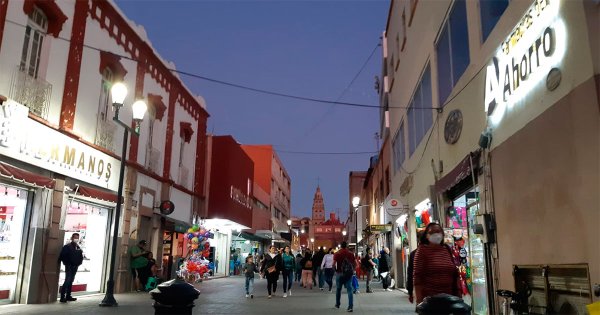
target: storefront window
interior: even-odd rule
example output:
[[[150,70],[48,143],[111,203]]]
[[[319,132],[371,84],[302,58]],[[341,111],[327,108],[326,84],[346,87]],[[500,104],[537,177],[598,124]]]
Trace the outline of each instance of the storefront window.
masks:
[[[106,253],[106,242],[108,233],[108,209],[96,205],[92,205],[76,201],[72,201],[68,205],[64,228],[65,229],[64,244],[68,244],[73,233],[80,233],[80,246],[84,255],[84,259],[82,264],[78,269],[72,288],[73,293],[80,292],[100,292],[103,278],[103,267],[105,263]],[[59,290],[65,279],[64,265],[61,264],[61,268],[59,282]]]
[[[27,191],[5,186],[0,186],[0,303],[5,302],[12,302],[15,298],[15,290],[17,282],[18,272],[23,236],[24,224],[24,220],[27,207]]]

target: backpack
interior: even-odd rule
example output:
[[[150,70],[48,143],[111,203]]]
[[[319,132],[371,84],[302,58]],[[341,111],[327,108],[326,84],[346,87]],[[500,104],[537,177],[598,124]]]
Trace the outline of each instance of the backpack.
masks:
[[[354,267],[352,263],[347,259],[344,259],[342,263],[341,269],[342,271],[342,278],[346,281],[350,279],[351,279],[354,274]]]
[[[312,268],[313,266],[313,264],[311,260],[307,260],[305,263],[305,268]]]

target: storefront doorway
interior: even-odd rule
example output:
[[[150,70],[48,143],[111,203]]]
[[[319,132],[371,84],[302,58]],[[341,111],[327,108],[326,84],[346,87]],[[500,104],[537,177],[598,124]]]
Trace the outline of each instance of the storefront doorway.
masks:
[[[67,203],[67,211],[64,226],[65,233],[63,245],[68,243],[73,233],[79,233],[80,237],[80,246],[84,255],[84,259],[82,264],[78,269],[72,288],[73,295],[77,295],[100,292],[104,281],[104,272],[107,256],[107,243],[109,211],[107,207],[84,202],[76,199]],[[65,278],[64,265],[61,264],[59,280],[59,293]]]
[[[21,276],[25,258],[23,252],[25,233],[28,229],[28,221],[33,194],[26,190],[5,185],[0,185],[0,304],[11,303],[15,302],[16,297],[16,293],[19,289],[19,284],[22,283]]]
[[[453,200],[453,210],[451,209],[447,216],[446,241],[453,244],[461,264],[462,273],[465,275],[465,283],[469,293],[474,314],[488,314],[487,266],[486,263],[486,253],[482,235],[474,234],[473,227],[476,222],[476,218],[479,214],[479,189],[477,187]],[[465,301],[470,301],[466,297]]]

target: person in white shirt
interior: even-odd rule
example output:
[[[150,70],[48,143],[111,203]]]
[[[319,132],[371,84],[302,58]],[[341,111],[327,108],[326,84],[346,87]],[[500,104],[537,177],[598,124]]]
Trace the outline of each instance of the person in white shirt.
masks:
[[[330,293],[332,291],[333,277],[335,273],[334,266],[334,260],[333,249],[331,248],[326,255],[325,255],[321,264],[321,269],[324,270],[325,280],[325,281],[328,285]]]

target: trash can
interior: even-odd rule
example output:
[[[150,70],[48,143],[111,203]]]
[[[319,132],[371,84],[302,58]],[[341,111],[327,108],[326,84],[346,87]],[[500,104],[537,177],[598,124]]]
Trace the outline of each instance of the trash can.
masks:
[[[200,292],[191,285],[180,279],[176,279],[164,282],[157,286],[154,290],[150,291],[152,298],[156,301],[152,304],[155,310],[155,314],[186,314],[192,315],[192,309],[195,305],[194,302],[199,296]]]
[[[431,296],[424,299],[417,307],[417,313],[421,315],[469,315],[471,312],[471,307],[467,304],[460,298],[451,295],[445,294],[439,294],[437,295]]]

